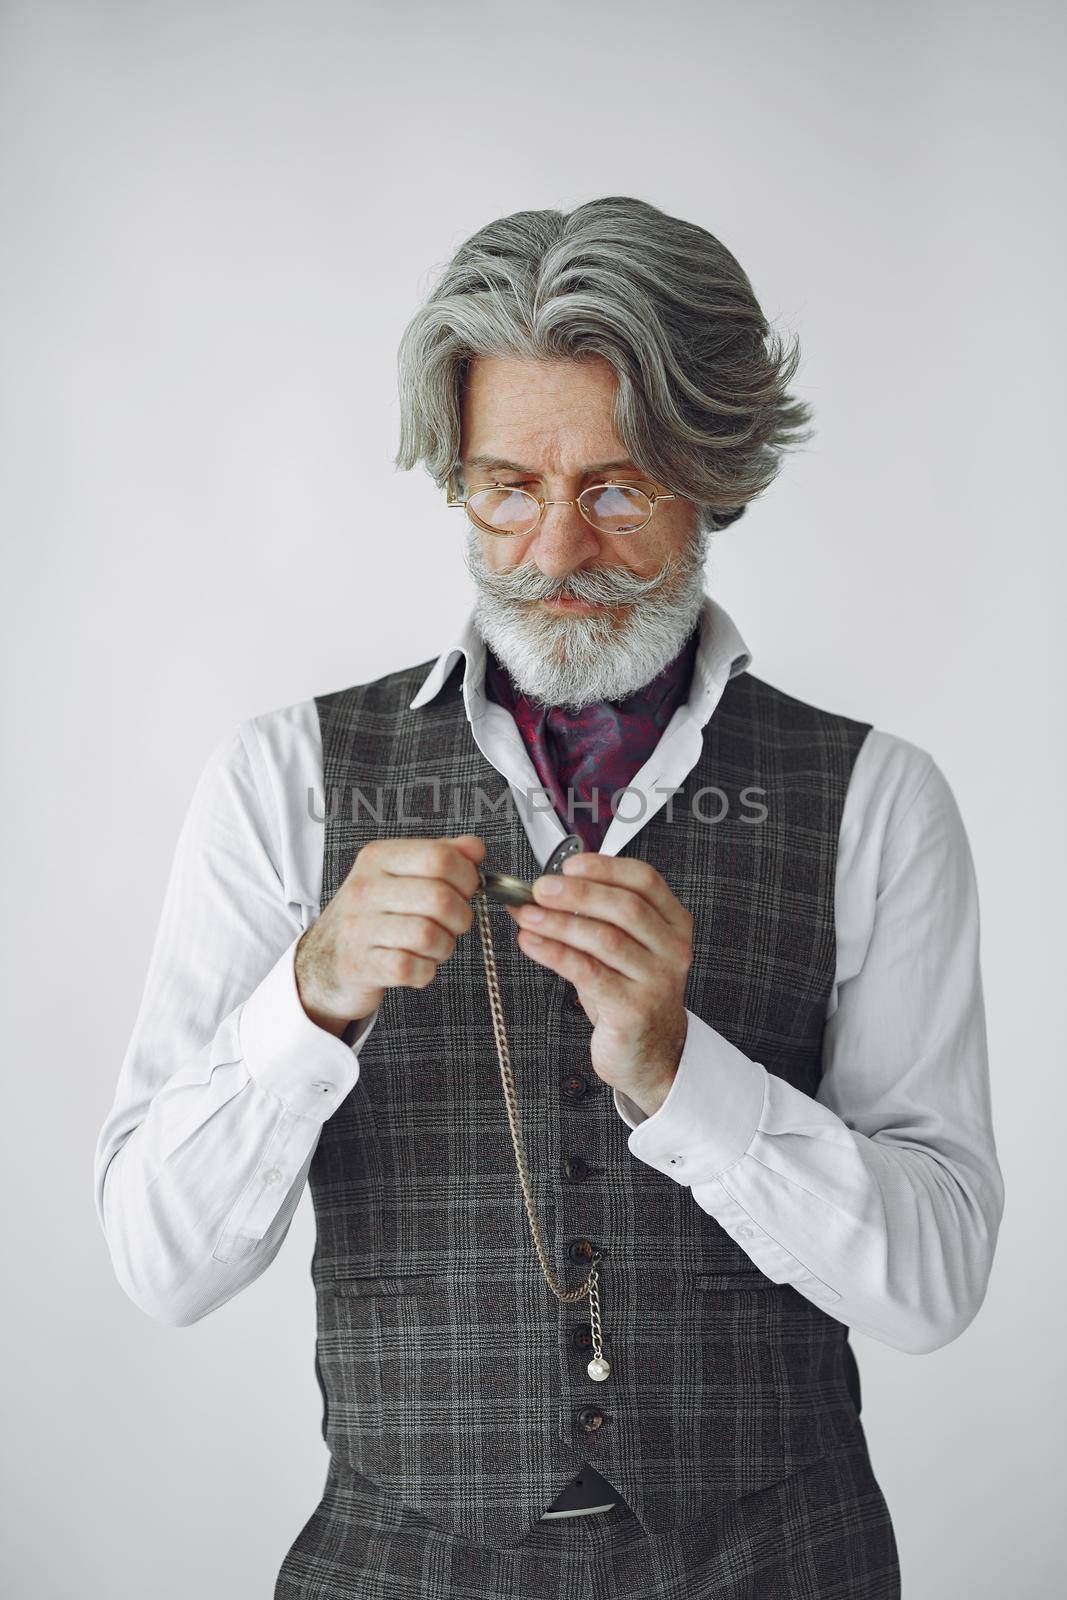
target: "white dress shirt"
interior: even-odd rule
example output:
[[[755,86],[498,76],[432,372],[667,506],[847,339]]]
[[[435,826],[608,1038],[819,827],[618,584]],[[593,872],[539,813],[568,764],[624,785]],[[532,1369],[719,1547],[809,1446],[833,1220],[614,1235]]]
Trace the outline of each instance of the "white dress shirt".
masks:
[[[906,740],[872,728],[855,759],[841,818],[835,885],[836,974],[828,1002],[821,1081],[814,1099],[766,1070],[691,1011],[678,1073],[663,1104],[650,1117],[615,1089],[614,1108],[630,1128],[629,1153],[687,1188],[772,1281],[789,1284],[843,1323],[905,1352],[927,1352],[954,1340],[972,1320],[984,1299],[1004,1203],[992,1128],[975,876],[967,838],[951,789],[930,755]],[[94,1200],[119,1283],[145,1313],[172,1326],[191,1325],[263,1273],[280,1248],[303,1190],[323,1122],[337,1110],[359,1076],[359,1048],[379,1018],[375,1011],[347,1043],[312,1023],[300,1003],[294,972],[295,944],[319,914],[324,843],[322,748],[313,698],[249,718],[214,748],[201,772],[179,835],[136,1022],[95,1152]],[[730,616],[706,595],[690,694],[633,780],[622,810],[609,824],[600,853],[616,854],[692,770],[724,685],[752,660]],[[567,831],[555,813],[528,800],[542,789],[512,715],[484,697],[485,648],[470,614],[410,703],[428,706],[462,653],[464,705],[478,748],[508,782],[540,865]]]

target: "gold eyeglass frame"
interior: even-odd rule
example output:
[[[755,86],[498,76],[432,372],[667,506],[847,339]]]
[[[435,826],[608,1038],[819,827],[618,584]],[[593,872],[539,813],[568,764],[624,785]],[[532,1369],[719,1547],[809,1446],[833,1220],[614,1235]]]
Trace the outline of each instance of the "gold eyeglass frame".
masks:
[[[687,498],[679,494],[654,491],[650,493],[639,484],[617,480],[609,480],[587,486],[578,496],[568,500],[549,500],[533,494],[528,489],[500,484],[477,484],[470,486],[467,497],[456,498],[453,486],[454,468],[448,475],[446,482],[446,508],[467,508],[469,520],[480,530],[499,538],[528,537],[541,525],[546,507],[550,505],[576,505],[580,515],[597,532],[613,538],[630,536],[645,529],[651,523],[658,501]],[[610,533],[593,522],[581,505],[582,496],[605,487],[620,487],[635,488],[651,502],[649,516],[639,527],[622,532]],[[512,492],[524,494],[536,502],[539,508],[537,519],[531,528],[524,533],[509,533],[488,527],[469,509],[468,502],[470,495],[486,488],[512,488]]]

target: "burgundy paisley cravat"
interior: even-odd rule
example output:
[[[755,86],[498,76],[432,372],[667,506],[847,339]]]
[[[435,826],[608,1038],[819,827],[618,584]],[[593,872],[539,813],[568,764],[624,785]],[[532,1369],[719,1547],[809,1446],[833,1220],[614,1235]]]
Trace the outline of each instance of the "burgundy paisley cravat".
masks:
[[[699,627],[695,627],[681,651],[648,684],[621,700],[596,702],[576,712],[557,707],[547,708],[521,694],[498,659],[487,646],[485,688],[486,696],[509,711],[515,720],[539,778],[568,832],[578,832],[589,850],[598,852],[611,819],[611,794],[628,784],[649,757],[676,708],[687,700],[699,638]],[[624,815],[634,810],[636,799],[620,795],[619,805]],[[568,815],[568,788],[573,791],[574,816]],[[596,812],[586,803],[595,800]]]

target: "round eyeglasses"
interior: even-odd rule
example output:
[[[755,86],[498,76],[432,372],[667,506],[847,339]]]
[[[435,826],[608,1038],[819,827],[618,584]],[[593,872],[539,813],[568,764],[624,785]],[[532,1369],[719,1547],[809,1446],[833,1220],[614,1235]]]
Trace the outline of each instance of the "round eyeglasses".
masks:
[[[614,536],[627,535],[641,530],[650,522],[658,501],[685,498],[672,493],[648,492],[631,483],[609,482],[588,486],[573,500],[547,500],[519,487],[496,485],[473,486],[465,498],[457,497],[453,490],[453,476],[450,472],[446,487],[446,503],[449,508],[465,507],[472,524],[493,536],[511,537],[531,534],[539,524],[547,506],[555,504],[576,504],[584,520],[597,531]]]

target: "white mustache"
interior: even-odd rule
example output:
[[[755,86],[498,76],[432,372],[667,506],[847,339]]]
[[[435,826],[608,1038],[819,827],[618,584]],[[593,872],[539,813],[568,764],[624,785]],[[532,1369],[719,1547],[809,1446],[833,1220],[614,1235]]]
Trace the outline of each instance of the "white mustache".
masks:
[[[535,566],[524,565],[510,572],[491,572],[482,567],[478,575],[480,585],[495,600],[509,602],[570,599],[601,604],[615,604],[636,601],[659,589],[671,580],[679,562],[670,555],[657,573],[643,580],[618,569],[601,568],[574,572],[559,580],[548,579]]]

